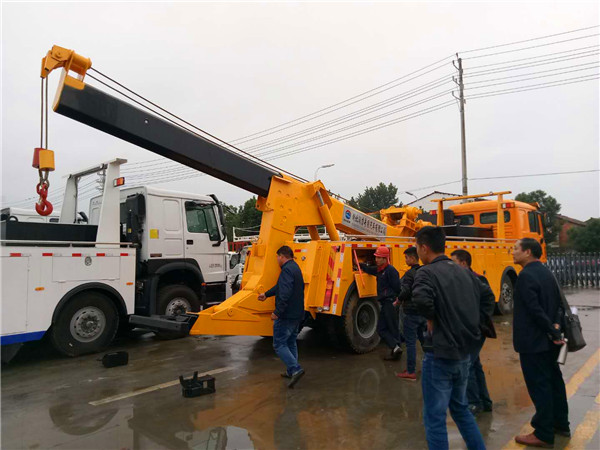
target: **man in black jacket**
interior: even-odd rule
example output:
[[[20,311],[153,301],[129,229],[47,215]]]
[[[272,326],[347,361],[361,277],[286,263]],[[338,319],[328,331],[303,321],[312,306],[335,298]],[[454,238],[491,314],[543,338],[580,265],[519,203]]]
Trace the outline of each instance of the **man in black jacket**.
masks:
[[[469,410],[475,415],[482,411],[492,411],[493,405],[487,386],[485,375],[480,359],[480,352],[485,342],[486,337],[495,338],[496,336],[494,325],[491,319],[494,309],[494,303],[490,302],[480,307],[480,328],[482,332],[480,343],[473,351],[470,356],[469,378],[467,388],[467,398],[469,405]],[[456,249],[451,254],[451,259],[489,287],[489,282],[485,276],[476,273],[471,269],[472,261],[471,253],[463,249]]]
[[[258,301],[264,301],[267,297],[275,296],[275,309],[271,316],[274,321],[273,332],[273,342],[274,350],[286,366],[286,373],[281,376],[291,379],[288,385],[291,389],[305,373],[298,362],[297,337],[305,313],[304,306],[304,283],[301,270],[294,260],[293,251],[289,246],[282,246],[277,252],[277,259],[281,272],[276,285],[264,293],[258,296]]]
[[[399,378],[411,381],[416,381],[416,345],[417,339],[423,346],[423,335],[426,330],[426,322],[425,318],[418,314],[415,306],[412,301],[412,292],[415,276],[420,266],[416,247],[410,247],[404,251],[405,261],[410,268],[405,273],[401,280],[401,291],[398,300],[402,305],[404,314],[403,323],[403,329],[406,342],[407,366],[405,371],[395,374]]]
[[[466,394],[470,354],[480,341],[480,305],[495,301],[490,288],[445,256],[445,234],[441,227],[423,227],[416,235],[417,250],[420,259],[425,265],[417,271],[413,288],[413,301],[419,314],[423,315],[428,321],[428,331],[425,342],[425,355],[422,368],[422,386],[424,406],[424,421],[427,441],[430,449],[448,449],[449,444],[446,426],[446,416],[448,408],[469,450],[486,448],[473,415],[469,412]]]
[[[515,244],[513,252],[513,261],[523,267],[518,277],[515,289],[513,328],[513,343],[515,351],[519,353],[522,370],[529,394],[535,406],[536,412],[531,421],[534,432],[528,435],[519,435],[514,439],[520,444],[537,447],[553,447],[555,434],[570,436],[570,427],[568,417],[568,407],[565,386],[557,359],[563,341],[561,336],[562,318],[564,314],[558,284],[550,271],[538,260],[542,255],[542,247],[535,239],[523,238]]]
[[[377,330],[379,334],[391,351],[390,355],[383,358],[386,360],[399,360],[402,353],[401,345],[402,341],[399,330],[398,315],[394,306],[394,302],[400,291],[400,279],[398,271],[389,262],[390,251],[388,247],[382,245],[377,248],[374,254],[376,262],[376,267],[369,266],[363,263],[360,264],[361,270],[368,274],[376,276],[377,282],[377,294],[381,307]]]

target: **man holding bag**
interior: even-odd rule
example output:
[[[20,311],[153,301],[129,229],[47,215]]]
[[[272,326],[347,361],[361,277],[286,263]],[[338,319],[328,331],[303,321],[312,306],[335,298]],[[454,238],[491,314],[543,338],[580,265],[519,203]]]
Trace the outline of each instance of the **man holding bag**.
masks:
[[[561,336],[564,315],[559,287],[549,269],[540,262],[542,251],[541,245],[535,239],[523,238],[514,245],[513,261],[523,267],[515,287],[514,306],[513,341],[515,351],[519,354],[523,374],[528,391],[536,410],[531,422],[534,432],[527,435],[520,435],[515,437],[516,442],[527,446],[553,448],[555,434],[570,437],[570,430],[568,416],[568,406],[565,385],[557,360],[563,340]]]

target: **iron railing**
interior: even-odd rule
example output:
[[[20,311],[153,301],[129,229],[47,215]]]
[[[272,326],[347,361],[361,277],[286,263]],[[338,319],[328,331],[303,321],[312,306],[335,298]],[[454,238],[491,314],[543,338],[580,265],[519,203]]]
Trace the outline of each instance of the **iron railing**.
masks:
[[[586,253],[573,253],[554,253],[548,254],[547,265],[557,278],[562,286],[577,287],[593,287],[598,288],[600,285],[600,252]]]

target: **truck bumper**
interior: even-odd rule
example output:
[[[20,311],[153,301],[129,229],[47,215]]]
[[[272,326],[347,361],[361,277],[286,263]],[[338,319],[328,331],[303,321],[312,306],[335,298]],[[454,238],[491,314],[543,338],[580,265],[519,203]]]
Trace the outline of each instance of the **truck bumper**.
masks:
[[[170,316],[160,316],[156,315],[150,316],[131,315],[129,319],[129,323],[138,327],[158,331],[179,333],[187,335],[198,318],[198,314],[180,314],[182,315]]]

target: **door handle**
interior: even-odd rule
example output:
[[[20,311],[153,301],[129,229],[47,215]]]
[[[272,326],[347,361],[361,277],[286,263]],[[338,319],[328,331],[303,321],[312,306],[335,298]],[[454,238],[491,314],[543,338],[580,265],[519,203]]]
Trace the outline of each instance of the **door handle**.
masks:
[[[187,240],[186,241],[186,245],[193,245],[193,240],[189,239]]]

